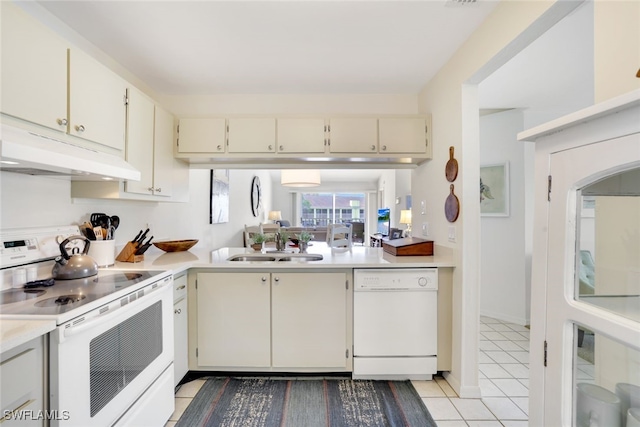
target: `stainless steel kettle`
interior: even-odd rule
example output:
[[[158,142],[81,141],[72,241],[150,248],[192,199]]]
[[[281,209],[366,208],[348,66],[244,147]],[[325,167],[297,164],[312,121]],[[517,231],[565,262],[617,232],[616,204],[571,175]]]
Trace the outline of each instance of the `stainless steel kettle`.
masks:
[[[52,275],[54,279],[65,280],[77,279],[89,277],[98,274],[98,267],[96,261],[91,257],[87,255],[90,245],[90,240],[82,236],[78,235],[69,237],[60,243],[60,249],[61,255],[55,258],[56,262],[52,271]],[[83,240],[85,244],[82,254],[80,254],[78,249],[74,248],[74,252],[70,257],[65,246],[72,240]]]

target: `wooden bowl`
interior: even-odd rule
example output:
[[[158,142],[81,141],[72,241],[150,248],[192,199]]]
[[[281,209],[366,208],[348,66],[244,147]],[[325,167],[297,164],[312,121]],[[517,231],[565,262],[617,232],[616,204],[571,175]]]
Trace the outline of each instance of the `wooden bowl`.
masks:
[[[166,252],[174,252],[187,251],[197,243],[199,239],[189,239],[187,240],[177,240],[169,241],[153,242],[153,245],[162,250]]]

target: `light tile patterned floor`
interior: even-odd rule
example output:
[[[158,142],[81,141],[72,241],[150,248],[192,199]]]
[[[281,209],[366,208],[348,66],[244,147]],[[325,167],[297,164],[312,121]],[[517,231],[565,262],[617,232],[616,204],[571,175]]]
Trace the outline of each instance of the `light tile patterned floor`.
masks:
[[[414,381],[413,384],[439,427],[524,427],[528,426],[529,344],[529,330],[523,326],[517,325],[491,318],[481,316],[479,348],[479,383],[483,397],[479,399],[460,399],[443,378],[437,378],[433,381]]]
[[[480,331],[479,382],[483,398],[479,399],[460,399],[455,392],[442,377],[435,377],[433,381],[413,381],[414,386],[439,427],[528,427],[529,345],[529,330],[525,327],[482,316],[481,317]],[[164,427],[173,427],[205,380],[195,380],[181,386],[175,396],[175,411]]]

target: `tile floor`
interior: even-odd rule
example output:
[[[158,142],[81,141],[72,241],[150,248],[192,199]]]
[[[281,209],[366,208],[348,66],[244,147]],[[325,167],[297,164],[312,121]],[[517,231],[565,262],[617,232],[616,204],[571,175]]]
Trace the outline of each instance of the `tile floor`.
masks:
[[[460,399],[443,377],[435,377],[433,381],[414,381],[413,384],[439,427],[526,427],[528,423],[528,396],[529,330],[525,327],[482,316],[480,326],[479,383],[483,397],[479,399]],[[173,427],[205,380],[195,380],[180,387],[175,398],[175,411],[164,427]]]

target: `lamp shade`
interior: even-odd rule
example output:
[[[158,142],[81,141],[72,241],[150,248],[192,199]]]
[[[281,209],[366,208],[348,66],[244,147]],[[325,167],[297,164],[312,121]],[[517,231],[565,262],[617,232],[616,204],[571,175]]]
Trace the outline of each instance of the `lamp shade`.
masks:
[[[401,210],[399,223],[402,224],[411,224],[412,220],[411,210]]]
[[[281,185],[291,187],[311,187],[321,185],[320,170],[304,169],[286,169],[281,171]]]
[[[282,219],[281,215],[281,211],[269,211],[268,216],[268,220],[276,221]]]

